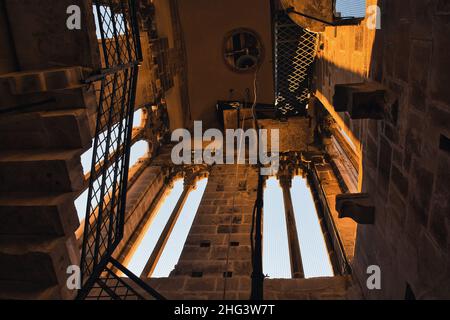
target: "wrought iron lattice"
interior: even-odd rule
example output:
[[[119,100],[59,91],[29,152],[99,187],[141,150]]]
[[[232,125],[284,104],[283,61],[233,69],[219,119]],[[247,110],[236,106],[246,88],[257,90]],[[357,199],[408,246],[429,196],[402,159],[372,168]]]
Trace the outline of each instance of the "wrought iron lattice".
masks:
[[[99,276],[102,268],[122,237],[127,180],[127,176],[131,138],[132,120],[134,109],[134,98],[136,83],[137,67],[130,67],[104,76],[101,81],[95,138],[94,142],[87,210],[85,222],[84,237],[81,269],[83,280]],[[114,153],[121,150],[119,154]]]
[[[106,267],[103,274],[102,278],[97,279],[97,281],[91,289],[85,300],[145,300],[145,298],[140,294],[125,281],[127,279],[123,279],[115,274],[114,270],[110,267]]]
[[[306,109],[310,96],[310,88],[312,68],[318,48],[318,35],[300,27],[291,20],[287,14],[283,12],[278,12],[275,18],[275,58],[276,106],[279,116],[283,117],[298,116],[306,116]]]
[[[94,0],[94,15],[96,19],[97,37],[101,39],[102,51],[102,66],[107,69],[125,65],[137,61],[142,60],[138,26],[136,22],[135,4],[135,0]]]
[[[94,14],[97,26],[97,37],[101,39],[102,57],[102,68],[101,72],[85,81],[96,87],[98,104],[97,118],[85,221],[81,261],[82,288],[77,298],[85,299],[97,292],[97,297],[117,299],[128,299],[143,298],[133,287],[140,288],[146,292],[155,293],[116,261],[111,256],[123,236],[129,162],[138,72],[138,66],[142,58],[139,35],[136,18],[136,7],[135,0],[94,0]],[[121,270],[134,282],[134,286],[117,276],[113,268]]]
[[[104,268],[101,278],[97,279],[86,296],[86,300],[154,300],[157,299],[162,300],[166,299],[129,271],[117,261],[111,258],[111,262]],[[127,276],[127,278],[120,277],[117,275],[116,268]]]

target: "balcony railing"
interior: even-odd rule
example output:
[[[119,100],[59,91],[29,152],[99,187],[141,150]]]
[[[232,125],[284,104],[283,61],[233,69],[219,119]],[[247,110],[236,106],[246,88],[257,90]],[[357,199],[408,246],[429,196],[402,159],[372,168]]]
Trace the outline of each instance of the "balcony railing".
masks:
[[[138,25],[136,19],[136,0],[94,0],[94,10],[102,60],[102,70],[85,81],[96,88],[98,105],[95,135],[84,230],[81,263],[82,288],[79,293],[78,298],[142,299],[143,295],[139,294],[136,288],[142,289],[151,296],[158,299],[163,298],[146,285],[124,267],[112,258],[112,254],[123,237],[129,163],[138,72],[138,67],[142,59]],[[128,276],[127,282],[120,278],[115,273],[116,268]]]

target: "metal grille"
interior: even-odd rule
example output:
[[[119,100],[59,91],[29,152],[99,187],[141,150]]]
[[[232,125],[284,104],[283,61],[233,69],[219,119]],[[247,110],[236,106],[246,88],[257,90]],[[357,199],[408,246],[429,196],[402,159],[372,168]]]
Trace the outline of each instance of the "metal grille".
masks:
[[[165,298],[157,293],[157,292],[145,284],[144,282],[129,271],[117,261],[111,258],[111,262],[104,268],[101,278],[97,279],[87,294],[86,300],[153,300],[157,299],[164,300]],[[124,273],[129,278],[122,278],[117,275],[116,269]]]
[[[284,11],[276,14],[275,23],[275,59],[276,105],[279,115],[283,117],[298,116],[306,116],[306,109],[310,95],[310,87],[312,67],[317,52],[318,44],[318,34],[308,31],[295,24]]]
[[[97,277],[100,273],[102,268],[122,237],[125,203],[130,145],[137,71],[137,67],[130,67],[105,75],[101,81],[95,140],[88,196],[88,204],[85,223],[83,248],[81,269],[84,280],[88,281],[89,277]],[[118,154],[114,152],[121,150]]]
[[[112,258],[112,254],[123,236],[129,162],[138,71],[138,65],[142,59],[138,27],[137,26],[134,0],[95,0],[94,11],[96,18],[97,36],[101,41],[103,68],[99,74],[91,77],[86,82],[94,85],[97,91],[98,109],[87,204],[81,262],[82,288],[77,298],[82,299],[95,297],[103,299],[144,299],[127,281],[117,276],[113,268],[118,269],[127,275],[136,288],[144,289],[144,292],[155,293],[134,275]],[[157,293],[152,295],[161,298]]]
[[[94,0],[94,14],[96,19],[97,37],[101,39],[102,51],[102,64],[105,69],[116,67],[137,61],[142,59],[138,28],[135,22],[135,0]]]
[[[107,267],[104,271],[104,276],[98,280],[94,285],[85,300],[144,300],[144,298],[138,293],[123,279],[117,276],[111,268]]]

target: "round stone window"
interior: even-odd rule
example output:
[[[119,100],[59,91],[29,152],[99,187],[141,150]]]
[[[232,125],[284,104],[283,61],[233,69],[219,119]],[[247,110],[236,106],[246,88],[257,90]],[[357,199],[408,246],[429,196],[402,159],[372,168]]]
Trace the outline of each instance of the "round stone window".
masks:
[[[224,59],[226,63],[233,71],[240,72],[249,72],[253,71],[261,64],[263,56],[263,48],[259,36],[254,31],[247,29],[235,29],[227,34],[224,39],[223,52]]]

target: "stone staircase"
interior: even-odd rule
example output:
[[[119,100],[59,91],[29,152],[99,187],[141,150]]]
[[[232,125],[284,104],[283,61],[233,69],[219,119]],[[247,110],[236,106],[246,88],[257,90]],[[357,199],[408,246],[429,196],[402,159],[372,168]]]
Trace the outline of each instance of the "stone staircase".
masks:
[[[66,271],[69,266],[79,264],[80,254],[74,233],[79,226],[74,200],[83,189],[84,177],[80,159],[80,155],[91,147],[91,143],[95,128],[96,99],[94,90],[81,83],[86,71],[79,67],[61,68],[11,73],[0,76],[0,96],[4,97],[0,105],[0,299],[73,299],[76,292],[67,289],[65,284],[68,276]],[[33,101],[45,101],[34,105]]]
[[[1,42],[11,54],[9,60],[1,60],[0,77],[0,299],[73,299],[77,292],[66,287],[67,269],[70,265],[79,265],[80,252],[75,233],[80,224],[77,215],[74,202],[85,186],[80,156],[91,147],[96,121],[97,100],[94,86],[86,85],[83,80],[100,70],[101,64],[91,0],[31,1],[4,0],[0,8],[0,16],[5,17],[6,24],[0,31]],[[66,28],[67,7],[74,4],[80,6],[83,24],[82,30],[73,31]]]

